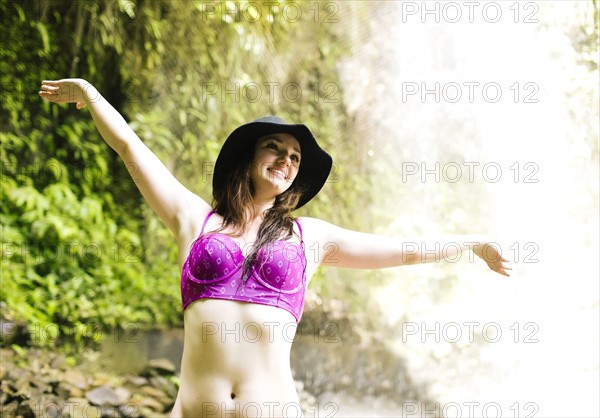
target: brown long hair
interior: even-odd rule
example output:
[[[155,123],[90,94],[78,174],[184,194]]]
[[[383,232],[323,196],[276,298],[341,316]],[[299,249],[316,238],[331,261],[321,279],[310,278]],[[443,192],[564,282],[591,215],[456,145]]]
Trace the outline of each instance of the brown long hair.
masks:
[[[249,215],[245,209],[253,201],[254,189],[250,175],[254,153],[249,152],[244,154],[240,161],[228,174],[225,187],[219,190],[213,190],[213,205],[215,212],[223,217],[223,224],[216,232],[222,231],[231,226],[235,234],[241,234],[246,224],[250,221]],[[244,260],[242,279],[246,280],[259,250],[277,239],[288,240],[293,234],[293,218],[291,213],[297,205],[303,193],[303,188],[294,182],[288,190],[276,197],[273,206],[265,211],[263,220],[259,228],[256,239],[249,254]]]

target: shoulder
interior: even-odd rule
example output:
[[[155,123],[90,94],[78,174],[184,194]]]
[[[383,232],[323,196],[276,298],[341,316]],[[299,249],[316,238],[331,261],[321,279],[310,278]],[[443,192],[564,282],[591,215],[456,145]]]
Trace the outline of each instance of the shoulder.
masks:
[[[313,241],[318,241],[328,236],[330,232],[334,225],[320,219],[311,217],[297,217],[295,220],[300,226],[304,235]]]
[[[302,227],[306,227],[305,226],[309,228],[317,226],[321,226],[327,222],[321,220],[317,218],[309,217],[298,217],[294,219],[302,225]]]

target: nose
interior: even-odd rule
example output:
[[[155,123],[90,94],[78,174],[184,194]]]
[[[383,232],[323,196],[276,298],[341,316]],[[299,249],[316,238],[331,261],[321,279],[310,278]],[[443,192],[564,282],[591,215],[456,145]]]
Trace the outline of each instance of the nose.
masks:
[[[283,164],[287,166],[291,166],[291,158],[290,156],[286,151],[279,156],[278,160],[278,163]]]

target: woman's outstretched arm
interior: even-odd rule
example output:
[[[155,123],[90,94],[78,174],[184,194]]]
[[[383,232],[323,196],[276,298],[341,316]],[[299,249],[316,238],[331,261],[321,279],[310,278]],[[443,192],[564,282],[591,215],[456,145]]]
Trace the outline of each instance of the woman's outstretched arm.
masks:
[[[122,159],[136,185],[149,205],[157,214],[165,225],[177,237],[182,221],[192,214],[201,217],[210,210],[210,206],[206,202],[183,186],[169,171],[164,165],[139,138],[115,108],[107,102],[93,85],[82,79],[63,79],[54,81],[44,80],[41,86],[40,96],[47,100],[58,103],[75,103],[78,109],[88,106],[98,130],[105,141]]]
[[[502,275],[509,276],[508,260],[503,257],[499,246],[482,236],[478,235],[459,235],[447,236],[431,239],[400,239],[386,236],[364,233],[341,228],[321,220],[302,217],[301,222],[311,237],[307,247],[324,250],[313,260],[318,264],[348,268],[375,269],[414,264],[444,261],[457,261],[463,252],[469,250],[484,261],[490,269]]]

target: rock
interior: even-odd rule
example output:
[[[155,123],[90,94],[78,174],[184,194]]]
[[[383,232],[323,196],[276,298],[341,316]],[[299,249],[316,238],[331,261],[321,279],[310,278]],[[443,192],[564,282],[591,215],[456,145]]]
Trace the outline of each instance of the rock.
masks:
[[[64,356],[61,355],[56,357],[51,361],[50,366],[53,370],[65,370],[67,366],[66,360]]]
[[[54,396],[45,395],[40,398],[34,402],[35,408],[36,409],[34,412],[36,417],[53,418],[58,418],[62,417],[63,402],[58,398]]]
[[[156,411],[153,411],[152,409],[145,407],[139,409],[139,416],[142,417],[156,418],[162,415],[157,415]]]
[[[23,400],[19,405],[17,409],[16,414],[18,416],[22,416],[22,418],[36,418],[31,400]]]
[[[27,374],[27,372],[11,363],[10,365],[7,365],[7,379],[17,380],[17,379],[21,378]]]
[[[128,378],[129,382],[135,386],[143,386],[148,384],[148,379],[144,378],[146,377],[137,376],[133,376]]]
[[[66,382],[60,382],[56,387],[54,391],[61,399],[66,399],[70,396],[71,392],[71,390],[73,387],[70,383]]]
[[[62,381],[63,380],[63,376],[64,374],[58,369],[53,369],[48,366],[47,365],[47,369],[45,366],[43,371],[45,375],[45,380],[48,384],[52,384],[56,385]]]
[[[89,404],[86,398],[79,398],[71,397],[64,402],[62,412],[62,416],[66,418],[79,418],[89,416],[94,416],[87,411]],[[92,410],[91,412],[96,412]]]
[[[99,372],[94,377],[92,384],[92,386],[96,387],[97,386],[104,386],[110,383],[111,378],[110,377],[110,376],[105,373]]]
[[[171,409],[177,393],[177,385],[168,379],[176,372],[173,363],[166,359],[154,359],[147,364],[147,377],[137,376],[118,377],[103,371],[86,373],[76,370],[67,364],[64,356],[45,349],[33,349],[24,347],[24,354],[11,349],[0,349],[2,360],[0,364],[0,418],[75,417],[104,417],[119,418],[164,417],[166,411]]]
[[[41,366],[39,358],[35,357],[30,359],[28,366],[28,369],[32,371],[34,374],[39,375],[39,374],[41,370]],[[36,354],[39,355],[39,353]]]
[[[17,394],[21,396],[26,399],[30,398],[32,394],[31,389],[30,383],[29,379],[25,376],[20,377],[14,384],[14,386]]]
[[[105,415],[102,415],[102,411],[103,412],[101,407],[96,405],[87,404],[83,406],[82,411],[82,416],[85,418],[98,418],[105,417],[106,415],[107,411],[104,411]],[[81,416],[77,416],[73,418],[78,418]]]
[[[38,387],[34,386],[30,386],[30,395],[28,399],[34,401],[36,405],[41,405],[41,399],[46,392],[43,388]],[[51,390],[47,393],[51,393]]]
[[[16,416],[16,412],[19,406],[19,402],[15,401],[13,401],[6,405],[2,405],[0,409],[0,418],[12,418]]]
[[[8,394],[12,396],[16,395],[17,391],[13,383],[15,383],[8,380],[2,380],[0,384],[0,389],[3,394]]]
[[[140,390],[140,392],[155,398],[161,398],[165,397],[165,393],[163,391],[153,387],[149,386],[143,386]]]
[[[95,407],[100,409],[99,414],[102,418],[116,418],[120,417],[120,413],[118,407],[114,406],[104,405],[103,406],[97,407]],[[98,413],[96,413],[96,416],[98,416]]]
[[[156,376],[149,379],[150,384],[154,387],[164,391],[169,397],[177,397],[177,390],[174,384],[162,376]]]
[[[149,369],[154,370],[161,374],[175,374],[176,369],[174,364],[170,360],[163,358],[157,359],[151,359],[148,364]]]
[[[119,399],[119,404],[122,404],[126,402],[130,399],[131,395],[130,391],[125,388],[121,387],[119,387],[115,389],[115,391]]]
[[[84,398],[85,398],[85,391],[73,386],[69,394],[69,397]]]
[[[64,374],[63,379],[68,382],[72,385],[82,390],[88,388],[87,380],[84,374],[76,370],[67,370]]]
[[[140,409],[139,405],[132,402],[127,402],[127,403],[119,406],[118,409],[120,416],[128,418],[135,418],[144,416],[148,416],[146,415],[141,415],[140,413]]]
[[[39,375],[31,375],[29,384],[30,383],[33,393],[52,393],[53,391],[51,379],[49,376]]]
[[[160,402],[153,398],[147,397],[136,403],[140,409],[146,407],[151,409],[157,412],[162,412],[164,409],[164,405]]]
[[[102,406],[108,405],[111,406],[119,405],[123,401],[122,398],[124,394],[110,387],[105,385],[106,386],[101,386],[85,393],[85,395],[91,404]]]
[[[61,399],[74,398],[84,398],[84,391],[73,385],[67,382],[61,381],[56,387],[54,391]]]

